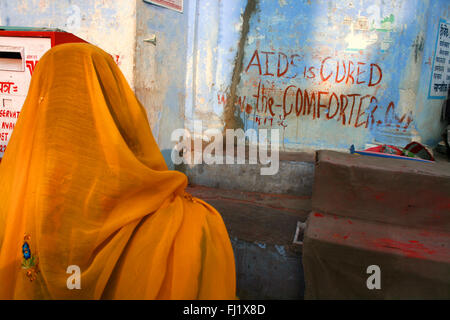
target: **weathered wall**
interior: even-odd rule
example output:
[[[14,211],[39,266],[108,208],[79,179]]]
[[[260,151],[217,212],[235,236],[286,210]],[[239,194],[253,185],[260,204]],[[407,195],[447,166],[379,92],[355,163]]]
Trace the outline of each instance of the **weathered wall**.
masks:
[[[105,0],[86,1],[16,0],[0,2],[0,25],[12,26],[55,27],[71,32],[104,49],[114,56],[129,82],[146,108],[154,134],[170,167],[170,134],[174,129],[185,127],[192,129],[192,120],[203,120],[203,128],[277,128],[281,129],[282,149],[346,149],[353,143],[358,149],[375,142],[403,145],[413,138],[432,146],[439,140],[443,124],[439,120],[443,100],[427,98],[439,19],[450,20],[450,8],[447,0],[399,0],[395,1],[305,0],[231,0],[227,1],[209,0],[184,1],[184,12],[180,13],[136,0],[117,1]],[[143,41],[156,35],[156,45]]]
[[[184,128],[184,114],[186,98],[186,74],[187,56],[188,14],[190,1],[184,1],[184,13],[173,11],[137,0],[136,3],[137,7],[136,50],[135,81],[135,91],[138,98],[146,109],[151,128],[169,167],[174,168],[170,156],[173,144],[170,140],[172,131],[178,128]],[[144,41],[156,36],[156,43]]]
[[[206,1],[208,7],[204,14],[200,11],[198,18],[201,22],[214,21],[206,25],[210,30],[197,39],[197,82],[194,87],[194,109],[185,117],[202,120],[210,127],[217,127],[220,118],[222,127],[263,128],[280,128],[283,149],[347,149],[352,143],[359,149],[371,143],[389,143],[403,146],[412,139],[432,145],[439,141],[442,124],[439,120],[443,100],[428,99],[428,91],[439,19],[449,20],[449,1],[409,0],[386,1],[306,0],[297,1],[285,0],[274,1],[264,0],[237,0],[224,3],[220,1]]]
[[[72,33],[112,54],[128,81],[145,108],[155,137],[169,166],[173,168],[170,156],[170,150],[173,146],[170,140],[170,134],[175,129],[184,127],[184,113],[186,98],[187,37],[192,26],[188,25],[190,1],[184,0],[184,13],[180,13],[137,0],[123,0],[119,1],[107,0],[63,0],[59,1],[45,0],[18,0],[10,1],[0,0],[0,25],[9,26],[59,28]],[[145,42],[153,36],[156,36],[156,43]]]
[[[224,106],[219,103],[220,99],[218,93],[229,92],[237,54],[237,48],[240,41],[241,36],[243,7],[246,1],[238,0],[217,1],[213,0],[190,1],[189,20],[190,29],[188,35],[187,77],[186,88],[187,96],[185,114],[185,124],[188,129],[193,130],[193,120],[203,120],[206,127],[223,129]]]
[[[85,40],[102,48],[113,56],[132,87],[133,87],[133,71],[135,52],[136,0],[123,0],[119,1],[105,0],[60,0],[56,1],[48,0],[0,0],[0,26],[40,27],[59,28],[72,33]]]

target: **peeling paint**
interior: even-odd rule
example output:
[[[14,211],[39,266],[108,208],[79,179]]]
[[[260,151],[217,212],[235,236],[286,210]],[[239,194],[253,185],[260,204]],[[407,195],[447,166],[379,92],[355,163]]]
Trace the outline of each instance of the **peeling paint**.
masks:
[[[282,7],[286,6],[287,4],[286,0],[278,0],[279,6]]]
[[[134,49],[136,17],[136,1],[132,0],[118,1],[105,1],[101,0],[85,1],[70,1],[66,0],[60,1],[41,0],[37,1],[23,0],[16,0],[13,7],[9,1],[0,1],[0,22],[5,21],[7,25],[26,27],[45,27],[60,28],[102,48],[113,56],[117,55],[121,57],[120,67],[130,85],[134,87],[133,69],[135,54]]]
[[[244,50],[247,39],[250,26],[249,27],[249,23],[251,16],[256,12],[258,0],[248,0],[245,10],[242,16],[243,22],[240,39],[238,46],[238,51],[235,59],[233,72],[232,79],[230,86],[230,90],[227,99],[227,103],[225,107],[224,116],[224,129],[229,129],[242,128],[243,124],[239,116],[239,110],[236,110],[235,104],[236,98],[236,90],[239,83],[241,79],[241,75],[243,67]]]
[[[319,149],[347,150],[352,143],[359,149],[371,144],[387,143],[403,146],[411,140],[423,141],[430,131],[438,132],[439,124],[429,123],[426,130],[422,123],[436,119],[440,106],[425,111],[433,117],[422,115],[419,111],[424,109],[424,105],[436,103],[417,93],[425,73],[422,61],[429,61],[425,55],[427,43],[435,36],[429,31],[435,28],[440,4],[423,0],[388,2],[378,0],[372,1],[318,2],[306,1],[298,2],[286,0],[282,3],[265,0],[258,0],[258,9],[248,20],[247,41],[239,40],[237,58],[244,50],[242,62],[235,60],[232,78],[229,85],[214,89],[215,103],[223,107],[225,123],[224,128],[242,127],[246,129],[277,128],[281,129],[282,147],[285,151]],[[435,140],[441,135],[434,134]]]
[[[222,1],[186,1],[185,13],[181,14],[132,0],[114,2],[101,0],[83,1],[17,0],[13,9],[6,0],[0,3],[0,23],[25,26],[63,28],[111,53],[146,109],[151,126],[162,150],[171,148],[170,133],[175,127],[188,127],[196,120],[202,120],[205,128],[280,128],[283,151],[321,149],[346,150],[351,143],[360,150],[368,144],[385,143],[403,145],[412,139],[431,145],[438,142],[441,133],[440,112],[443,101],[428,99],[428,89],[438,22],[439,18],[450,20],[449,6],[445,0],[351,1],[238,0]],[[155,34],[158,40],[156,46],[144,44],[141,40]],[[379,83],[376,72],[383,73]]]

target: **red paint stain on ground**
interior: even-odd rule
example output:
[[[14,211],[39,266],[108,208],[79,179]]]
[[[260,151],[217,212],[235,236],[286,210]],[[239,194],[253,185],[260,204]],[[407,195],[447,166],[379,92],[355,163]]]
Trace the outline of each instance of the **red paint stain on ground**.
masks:
[[[386,238],[382,238],[376,240],[374,244],[377,248],[383,249],[385,248],[398,250],[402,251],[403,254],[408,257],[419,258],[424,258],[424,254],[434,254],[436,250],[431,250],[423,245],[419,241],[411,240],[407,243],[402,242]]]
[[[344,240],[348,239],[349,235],[341,235],[336,233],[332,235],[334,236],[333,237],[337,239],[344,239]]]
[[[350,224],[352,224],[354,223],[350,220],[348,220],[346,221]]]
[[[446,211],[450,210],[450,199],[441,197],[440,199],[436,199],[438,200],[436,204],[435,209],[437,211]]]
[[[385,195],[384,193],[376,193],[374,196],[376,200],[380,201],[384,199]]]
[[[435,213],[431,213],[430,216],[432,219],[437,220],[441,220],[441,218],[442,218],[440,214]]]
[[[323,215],[319,213],[315,213],[314,216],[319,217],[325,217]]]

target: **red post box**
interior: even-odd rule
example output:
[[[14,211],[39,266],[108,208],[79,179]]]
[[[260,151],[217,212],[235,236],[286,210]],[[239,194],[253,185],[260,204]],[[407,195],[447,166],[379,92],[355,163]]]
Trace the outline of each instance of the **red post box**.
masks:
[[[48,29],[9,27],[0,27],[0,162],[4,153],[28,92],[30,81],[35,67],[40,58],[51,48],[59,44],[78,42],[87,42],[71,34],[58,29]]]

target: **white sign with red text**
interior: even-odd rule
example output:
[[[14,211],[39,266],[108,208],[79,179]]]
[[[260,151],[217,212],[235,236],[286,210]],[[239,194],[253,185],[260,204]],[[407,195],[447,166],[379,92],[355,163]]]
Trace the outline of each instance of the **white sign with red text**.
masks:
[[[5,151],[13,130],[21,111],[24,102],[27,95],[32,74],[38,61],[51,47],[51,38],[7,37],[0,37],[0,158],[2,158]]]

